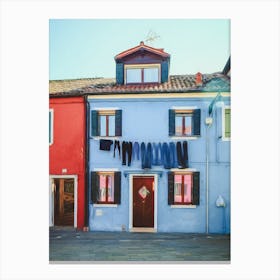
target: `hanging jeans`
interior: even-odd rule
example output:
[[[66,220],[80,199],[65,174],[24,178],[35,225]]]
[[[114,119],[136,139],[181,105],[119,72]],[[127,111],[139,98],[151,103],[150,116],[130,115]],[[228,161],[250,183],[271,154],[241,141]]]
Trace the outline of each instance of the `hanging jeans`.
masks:
[[[115,157],[115,151],[117,148],[119,155],[120,158],[120,141],[116,140],[114,142],[114,152],[113,157]]]
[[[161,158],[160,153],[161,155],[160,151],[161,153],[161,146],[159,142],[159,144],[153,143],[152,146],[152,164],[156,166],[159,165],[161,165]]]
[[[128,155],[127,164],[129,166],[131,165],[132,151],[132,142],[128,142],[124,141],[122,143],[122,165],[126,165],[126,154]]]
[[[135,159],[139,160],[140,158],[140,149],[139,144],[138,142],[134,142],[133,147],[133,160],[137,160]]]
[[[162,146],[161,152],[162,156],[162,163],[165,169],[169,169],[171,168],[171,164],[170,151],[169,146],[168,144],[164,142]]]
[[[143,143],[142,141],[141,145],[140,150],[141,148],[141,161],[142,169],[146,169],[149,168],[150,170],[152,163],[152,147],[151,143],[148,143],[146,148],[144,141]]]
[[[178,165],[179,168],[187,168],[189,167],[188,158],[188,145],[187,141],[183,141],[183,151],[182,148],[181,142],[177,142],[176,147],[177,151]]]
[[[170,142],[169,145],[170,156],[170,160],[171,168],[174,168],[178,166],[177,159],[177,155],[175,146],[174,142]]]

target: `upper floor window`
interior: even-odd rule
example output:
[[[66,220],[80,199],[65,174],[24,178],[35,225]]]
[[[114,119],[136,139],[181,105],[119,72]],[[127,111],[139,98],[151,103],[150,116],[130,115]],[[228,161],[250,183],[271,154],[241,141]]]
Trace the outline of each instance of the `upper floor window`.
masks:
[[[53,109],[49,109],[49,145],[52,145],[53,143],[53,123],[54,113]]]
[[[110,137],[115,136],[121,136],[122,134],[122,111],[120,110],[95,110],[91,111],[91,135],[94,136]]]
[[[125,65],[125,78],[126,84],[145,83],[159,83],[160,81],[160,65],[154,64],[148,65],[150,64],[144,64],[142,65]]]
[[[199,109],[179,109],[181,110],[174,109],[170,109],[169,112],[169,136],[189,137],[196,136],[200,136],[200,118],[201,110]]]

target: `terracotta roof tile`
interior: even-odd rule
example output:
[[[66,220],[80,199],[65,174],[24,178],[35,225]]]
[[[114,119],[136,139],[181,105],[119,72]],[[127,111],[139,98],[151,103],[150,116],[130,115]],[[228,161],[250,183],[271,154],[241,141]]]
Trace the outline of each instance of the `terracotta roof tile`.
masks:
[[[203,85],[198,87],[195,83],[195,75],[172,75],[169,77],[169,81],[161,84],[150,84],[128,85],[117,85],[115,79],[96,78],[86,79],[69,80],[51,81],[49,83],[49,92],[51,97],[60,96],[67,96],[91,94],[121,93],[172,93],[197,91],[201,91],[206,83],[215,78],[219,78],[225,81],[230,85],[230,78],[226,76],[221,73],[217,72],[218,73],[207,74],[203,74],[202,77]]]

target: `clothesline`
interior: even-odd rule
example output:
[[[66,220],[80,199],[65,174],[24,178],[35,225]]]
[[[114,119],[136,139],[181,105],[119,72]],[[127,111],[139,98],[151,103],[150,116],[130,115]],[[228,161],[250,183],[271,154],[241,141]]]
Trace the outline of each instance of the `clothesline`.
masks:
[[[105,139],[100,139],[100,150],[106,151],[110,151],[113,143],[114,143],[113,152],[114,150],[113,157],[116,157],[116,149],[122,161],[122,165],[131,166],[131,160],[141,160],[142,169],[149,169],[153,166],[157,166],[162,165],[165,169],[176,168],[189,168],[188,149],[188,141],[177,141],[175,146],[174,142],[162,142],[155,143],[147,142],[149,143],[142,142],[134,141],[136,142],[128,141],[111,140]]]

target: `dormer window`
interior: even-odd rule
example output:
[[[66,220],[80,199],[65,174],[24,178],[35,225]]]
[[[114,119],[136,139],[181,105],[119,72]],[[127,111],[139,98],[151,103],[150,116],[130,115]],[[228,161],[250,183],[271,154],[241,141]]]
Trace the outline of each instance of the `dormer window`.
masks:
[[[116,66],[116,82],[118,85],[149,84],[164,83],[168,81],[169,73],[169,69],[170,55],[161,48],[159,49],[151,47],[146,45],[141,41],[139,45],[135,47],[122,52],[115,56]]]
[[[140,65],[125,65],[125,82],[126,84],[147,83],[160,83],[160,64],[142,64]]]

